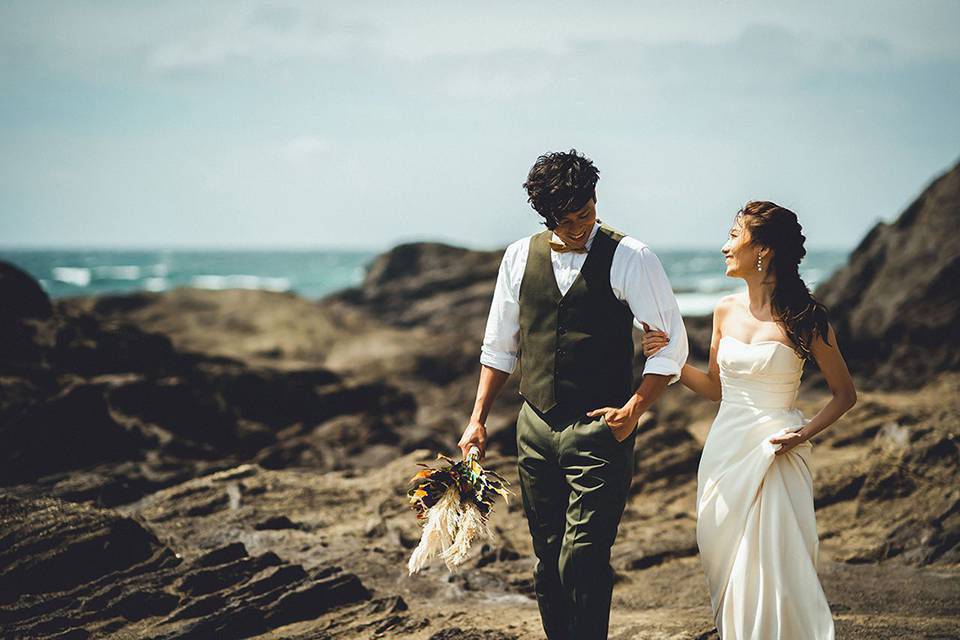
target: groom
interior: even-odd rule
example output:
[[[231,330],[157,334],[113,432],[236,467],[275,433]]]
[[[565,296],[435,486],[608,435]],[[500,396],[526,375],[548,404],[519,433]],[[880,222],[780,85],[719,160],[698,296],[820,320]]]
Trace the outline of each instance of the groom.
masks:
[[[524,184],[530,202],[548,229],[508,245],[501,263],[481,351],[480,381],[473,413],[459,443],[464,456],[473,444],[484,450],[486,438],[485,421],[502,386],[520,361],[522,371],[519,390],[524,400],[517,421],[518,467],[522,499],[537,560],[534,572],[535,590],[544,630],[549,640],[590,640],[607,638],[613,579],[609,558],[632,479],[637,422],[669,383],[676,381],[688,354],[687,339],[677,303],[658,258],[645,244],[602,223],[596,216],[598,170],[590,160],[574,151],[539,156]],[[636,321],[664,330],[671,338],[667,346],[646,361],[640,385],[634,389],[632,328]]]

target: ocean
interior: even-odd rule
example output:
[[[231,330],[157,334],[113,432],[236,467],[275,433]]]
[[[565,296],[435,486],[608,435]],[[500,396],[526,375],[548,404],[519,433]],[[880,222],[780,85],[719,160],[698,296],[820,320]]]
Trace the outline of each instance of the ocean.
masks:
[[[317,299],[337,290],[361,284],[367,264],[378,254],[371,251],[306,250],[77,250],[0,249],[0,259],[13,263],[34,276],[52,298],[143,291],[161,291],[181,286],[211,289],[243,288],[294,292],[306,298]],[[742,288],[742,281],[725,277],[723,260],[719,250],[658,250],[657,254],[664,266],[684,315],[709,314],[718,298]],[[801,265],[801,274],[811,288],[828,277],[847,260],[848,250],[811,250]]]

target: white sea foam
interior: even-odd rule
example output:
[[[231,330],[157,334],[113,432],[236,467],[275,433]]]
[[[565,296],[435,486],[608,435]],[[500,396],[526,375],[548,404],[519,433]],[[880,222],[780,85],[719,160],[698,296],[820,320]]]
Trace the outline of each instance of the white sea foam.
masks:
[[[823,269],[815,268],[801,270],[801,276],[807,286],[812,290],[818,283],[823,275]]]
[[[226,276],[210,275],[200,275],[191,277],[191,285],[195,287],[209,289],[224,289],[229,287]]]
[[[709,293],[728,292],[736,288],[736,282],[730,278],[722,276],[708,276],[699,278],[696,283],[696,288],[698,292],[705,293]]]
[[[716,304],[727,292],[717,292],[715,293],[685,293],[677,294],[676,297],[680,311],[683,316],[711,315]]]
[[[287,278],[277,277],[262,277],[244,274],[216,275],[205,274],[191,277],[191,285],[200,288],[219,290],[232,288],[255,289],[274,291],[288,291],[291,287],[290,282]]]
[[[161,277],[168,275],[169,271],[169,265],[165,263],[160,263],[158,264],[151,265],[147,268],[152,275]]]
[[[94,274],[99,278],[122,280],[137,280],[140,278],[141,268],[135,265],[120,265],[116,266],[100,266],[94,267]]]
[[[53,278],[58,281],[81,287],[89,285],[91,278],[91,273],[88,268],[80,267],[53,267],[52,272]]]
[[[162,277],[151,277],[144,280],[143,285],[146,290],[151,291],[165,291],[168,287],[168,281]]]

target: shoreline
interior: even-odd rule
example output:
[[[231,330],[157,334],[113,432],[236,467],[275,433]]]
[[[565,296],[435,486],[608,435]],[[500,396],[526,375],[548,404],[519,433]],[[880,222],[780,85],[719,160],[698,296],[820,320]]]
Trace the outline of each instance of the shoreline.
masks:
[[[212,290],[238,288],[292,292],[315,301],[351,288],[361,286],[368,270],[379,254],[357,251],[250,251],[195,252],[118,250],[104,253],[80,250],[67,253],[56,251],[24,251],[14,255],[0,251],[0,259],[8,258],[38,280],[46,293],[54,299],[91,295],[113,295],[168,291],[183,286]],[[673,285],[674,292],[685,315],[710,314],[716,298],[738,290],[739,283],[725,278],[719,252],[664,249],[659,254]],[[850,253],[846,251],[814,251],[805,260],[804,273],[813,284],[842,266]],[[477,251],[444,244],[445,250],[498,259],[503,250]],[[405,246],[433,246],[429,243],[412,243]]]

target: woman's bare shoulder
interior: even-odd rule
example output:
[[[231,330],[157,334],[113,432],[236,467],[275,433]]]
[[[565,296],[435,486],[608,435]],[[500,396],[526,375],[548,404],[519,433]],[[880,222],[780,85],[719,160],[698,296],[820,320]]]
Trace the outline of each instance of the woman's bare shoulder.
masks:
[[[715,306],[714,311],[714,316],[723,316],[731,310],[736,308],[741,307],[745,304],[745,294],[740,292],[732,294],[729,294],[719,299]]]

